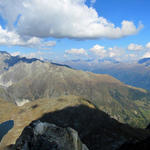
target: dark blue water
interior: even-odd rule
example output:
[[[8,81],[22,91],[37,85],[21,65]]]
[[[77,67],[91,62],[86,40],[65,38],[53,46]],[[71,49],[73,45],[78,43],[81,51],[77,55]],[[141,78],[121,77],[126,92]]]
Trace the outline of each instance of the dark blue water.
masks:
[[[13,120],[9,120],[9,121],[4,122],[1,124],[0,125],[0,143],[2,139],[8,132],[8,131],[12,129],[14,125],[14,121]]]

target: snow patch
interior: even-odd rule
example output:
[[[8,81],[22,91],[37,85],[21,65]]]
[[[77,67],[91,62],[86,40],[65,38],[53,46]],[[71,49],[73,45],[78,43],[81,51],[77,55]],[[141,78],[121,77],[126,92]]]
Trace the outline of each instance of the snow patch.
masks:
[[[18,107],[19,105],[19,107],[24,105],[25,104],[30,102],[30,100],[26,99],[22,99],[24,100],[17,100],[16,103]]]

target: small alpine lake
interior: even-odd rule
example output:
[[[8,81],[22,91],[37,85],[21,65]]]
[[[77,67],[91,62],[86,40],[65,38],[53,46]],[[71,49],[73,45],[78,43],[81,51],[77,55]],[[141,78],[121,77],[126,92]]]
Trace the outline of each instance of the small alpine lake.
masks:
[[[14,125],[14,121],[13,120],[9,120],[0,124],[0,143],[2,139],[9,131],[10,130],[12,129]]]

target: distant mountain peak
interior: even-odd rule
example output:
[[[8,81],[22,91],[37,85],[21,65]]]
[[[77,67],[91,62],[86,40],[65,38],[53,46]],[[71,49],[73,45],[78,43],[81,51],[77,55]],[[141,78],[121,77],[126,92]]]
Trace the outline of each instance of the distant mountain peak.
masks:
[[[150,58],[143,58],[139,60],[138,63],[140,64],[147,63],[145,62],[150,61]]]
[[[0,60],[1,70],[0,71],[6,70],[10,67],[11,67],[20,62],[29,63],[31,63],[37,61],[44,62],[42,60],[35,58],[28,58],[24,57],[17,55],[19,56],[13,56],[7,52],[5,51],[0,51]]]
[[[4,51],[0,51],[0,57],[11,57],[11,56],[8,52]]]
[[[39,61],[42,62],[42,61],[36,58],[29,58],[17,56],[11,56],[10,58],[5,60],[5,63],[7,63],[9,67],[10,67],[18,63],[19,62],[31,63],[35,61]]]
[[[0,51],[0,54],[5,54],[10,55],[8,52],[4,51]]]
[[[146,66],[150,66],[150,58],[143,58],[139,60],[138,63],[139,64],[144,64]]]

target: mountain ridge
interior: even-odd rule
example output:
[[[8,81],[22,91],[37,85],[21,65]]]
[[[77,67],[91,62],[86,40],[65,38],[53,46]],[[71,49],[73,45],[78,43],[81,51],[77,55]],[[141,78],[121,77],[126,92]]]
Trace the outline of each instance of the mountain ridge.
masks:
[[[93,62],[89,62],[82,60],[81,60],[77,62],[71,61],[73,60],[68,61],[64,61],[63,63],[72,67],[73,68],[80,70],[88,71],[99,74],[108,74],[116,78],[122,82],[129,85],[150,90],[150,75],[149,58],[144,58],[136,62],[131,63],[127,62],[120,62],[116,63],[109,61],[111,62],[97,62],[91,61]]]
[[[70,127],[78,131],[80,139],[87,145],[90,150],[98,150],[101,148],[106,150],[110,149],[114,150],[119,147],[127,141],[131,139],[136,141],[142,140],[150,136],[150,132],[142,129],[133,128],[126,124],[120,123],[114,119],[104,112],[100,110],[90,102],[85,99],[81,97],[75,96],[69,95],[71,96],[64,96],[54,99],[41,99],[25,104],[24,106],[18,107],[13,104],[8,103],[7,106],[5,101],[1,100],[0,102],[0,106],[3,105],[3,110],[0,110],[0,115],[2,115],[3,113],[3,118],[4,119],[0,118],[0,122],[11,118],[14,122],[14,126],[2,140],[0,147],[1,149],[11,144],[15,144],[16,141],[19,137],[24,128],[29,125],[33,121],[38,120],[42,122],[52,123],[64,128]],[[12,112],[6,112],[10,115],[4,114],[7,108],[9,110]]]
[[[100,109],[107,113],[112,117],[123,123],[128,123],[134,126],[145,127],[149,123],[149,119],[150,111],[149,113],[150,99],[150,93],[146,90],[133,87],[127,85],[112,77],[108,75],[100,74],[95,74],[90,72],[86,72],[79,70],[75,70],[71,68],[64,66],[55,65],[47,62],[41,62],[37,60],[31,63],[20,62],[11,67],[7,70],[0,74],[0,84],[6,88],[2,88],[0,97],[4,99],[20,105],[21,103],[33,101],[44,98],[56,98],[60,96],[67,95],[73,95],[80,96],[88,100],[95,105]]]

